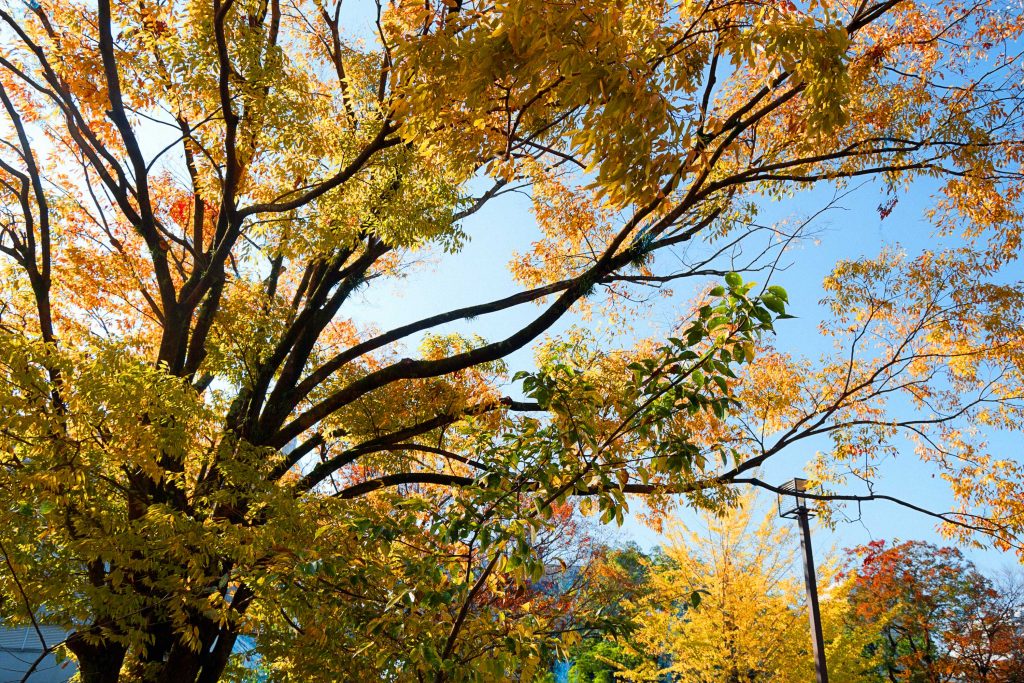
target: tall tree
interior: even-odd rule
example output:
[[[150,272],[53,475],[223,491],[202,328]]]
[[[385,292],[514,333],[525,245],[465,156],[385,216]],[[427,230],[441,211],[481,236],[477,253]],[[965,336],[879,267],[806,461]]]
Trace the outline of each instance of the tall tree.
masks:
[[[811,3],[711,0],[696,3],[517,0],[494,3],[397,0],[368,7],[372,36],[356,35],[344,25],[341,3],[294,0],[183,0],[79,3],[30,0],[0,6],[0,103],[3,107],[0,244],[0,545],[3,618],[33,624],[44,616],[72,629],[66,643],[42,643],[72,653],[87,683],[122,679],[214,682],[223,676],[239,634],[251,633],[285,678],[468,680],[505,676],[549,643],[546,623],[522,619],[495,646],[480,651],[472,634],[491,633],[497,619],[488,596],[544,573],[532,537],[569,496],[587,497],[606,520],[623,518],[629,494],[688,493],[695,504],[715,507],[763,462],[796,439],[831,430],[844,448],[864,419],[881,431],[898,429],[873,403],[898,384],[928,405],[942,368],[982,398],[953,406],[936,421],[957,451],[955,426],[982,413],[994,424],[1016,425],[1019,290],[987,283],[1018,247],[1021,123],[1017,9],[998,2],[828,1]],[[756,200],[862,176],[879,176],[895,190],[921,176],[939,185],[939,228],[966,231],[977,249],[945,258],[958,267],[953,307],[914,297],[918,319],[879,306],[897,341],[878,366],[828,366],[818,380],[846,377],[792,422],[768,383],[746,382],[747,399],[783,431],[774,444],[736,434],[738,374],[788,302],[780,288],[756,289],[735,271],[769,266],[790,236],[757,223]],[[424,255],[444,260],[471,236],[473,215],[505,192],[529,190],[541,236],[510,264],[521,290],[383,330],[352,313],[353,295],[378,295]],[[610,350],[575,334],[538,343],[567,313],[606,304],[627,316],[638,292],[707,276],[726,278],[683,317],[673,339]],[[970,517],[949,518],[1014,543],[1020,527],[1014,466],[978,453],[953,479]],[[529,321],[494,341],[454,334],[444,326],[534,304]],[[539,364],[510,391],[504,358],[534,343]],[[836,286],[836,307],[845,314],[884,301],[846,283]],[[929,257],[902,287],[940,296]],[[850,265],[844,275],[879,282],[881,269]],[[1005,370],[993,384],[976,371],[981,365]],[[742,260],[741,242],[763,256]]]
[[[686,531],[674,526],[665,550],[666,561],[652,566],[648,593],[634,605],[641,626],[629,641],[634,653],[647,655],[643,664],[629,667],[621,679],[643,681],[678,680],[696,683],[803,682],[814,678],[802,584],[798,577],[796,551],[798,543],[787,527],[777,526],[774,510],[759,520],[754,498],[746,495],[740,505],[723,516],[706,515],[699,531]],[[845,584],[835,581],[835,567],[826,562],[822,603],[823,626],[831,680],[850,683],[872,681],[872,656],[866,649],[878,634],[871,625],[855,623]]]

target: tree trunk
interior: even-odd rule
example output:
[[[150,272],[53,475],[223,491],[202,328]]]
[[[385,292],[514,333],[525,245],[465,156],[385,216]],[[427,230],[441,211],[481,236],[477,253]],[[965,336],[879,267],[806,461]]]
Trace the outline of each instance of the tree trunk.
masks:
[[[68,648],[75,656],[78,662],[80,679],[84,683],[118,683],[127,650],[125,646],[105,640],[96,645],[87,641],[83,632],[75,631],[68,638],[66,642]]]

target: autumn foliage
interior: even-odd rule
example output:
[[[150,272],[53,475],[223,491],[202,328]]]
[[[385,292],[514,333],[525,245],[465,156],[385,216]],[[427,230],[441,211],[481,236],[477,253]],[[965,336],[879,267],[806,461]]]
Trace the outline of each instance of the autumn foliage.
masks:
[[[630,628],[616,633],[591,633],[576,648],[569,679],[581,683],[682,681],[688,683],[807,682],[815,679],[806,601],[798,572],[797,538],[771,511],[759,510],[755,499],[745,496],[739,506],[717,516],[684,523],[680,518],[670,519],[669,543],[641,557],[641,580],[622,590],[619,602]],[[826,552],[818,567],[823,638],[829,681],[840,683],[1006,683],[1019,680],[1024,670],[1024,596],[1019,569],[986,576],[957,549],[919,541],[895,542],[878,541],[834,555]]]
[[[879,541],[850,551],[851,598],[859,621],[880,630],[877,649],[881,656],[881,672],[887,680],[940,682],[959,681],[978,683],[1015,681],[1024,675],[1024,629],[1021,622],[1020,588],[1016,585],[999,586],[984,576],[954,548],[941,548],[923,542],[907,542],[891,545]]]
[[[760,465],[802,439],[831,439],[811,468],[823,500],[872,500],[880,494],[848,486],[875,477],[877,458],[915,439],[918,455],[949,481],[958,508],[940,517],[945,530],[1020,549],[1023,471],[970,428],[1020,429],[1022,289],[1005,274],[1019,253],[1022,135],[1019,8],[992,0],[764,1],[537,0],[346,3],[299,0],[5,1],[0,4],[0,540],[0,619],[29,627],[44,620],[67,628],[67,640],[41,643],[45,654],[74,658],[86,683],[132,680],[210,683],[238,677],[238,638],[246,636],[275,680],[474,681],[524,676],[566,643],[557,601],[524,594],[564,553],[542,540],[579,511],[622,522],[633,495],[646,495],[654,524],[675,503],[722,510],[742,487],[757,486]],[[843,189],[855,178],[874,178],[894,197],[909,187],[933,193],[931,221],[955,248],[843,262],[826,284],[836,355],[814,361],[781,353],[769,340],[793,303],[770,273],[799,234],[759,217],[765,206],[813,186]],[[508,292],[464,282],[475,303],[453,308],[432,286],[429,266],[456,271],[466,241],[487,235],[486,211],[514,194],[528,194],[537,231],[525,219],[506,258],[515,284]],[[671,287],[683,287],[668,325],[648,340],[558,324],[607,316],[623,331]],[[357,303],[389,301],[411,272],[438,305],[387,325]]]

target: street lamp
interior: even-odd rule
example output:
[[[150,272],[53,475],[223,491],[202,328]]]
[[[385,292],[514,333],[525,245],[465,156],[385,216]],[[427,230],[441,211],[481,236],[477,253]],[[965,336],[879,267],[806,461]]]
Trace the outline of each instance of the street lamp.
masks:
[[[778,502],[778,512],[781,517],[789,519],[797,519],[800,527],[804,566],[804,571],[809,613],[816,678],[817,683],[827,683],[828,679],[817,591],[815,568],[813,558],[809,525],[809,518],[812,513],[808,507],[807,490],[807,479],[795,478],[779,487]]]

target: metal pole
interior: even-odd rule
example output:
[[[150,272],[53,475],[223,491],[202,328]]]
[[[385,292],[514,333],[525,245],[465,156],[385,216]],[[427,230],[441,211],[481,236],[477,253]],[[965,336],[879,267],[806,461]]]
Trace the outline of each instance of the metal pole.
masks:
[[[797,513],[801,534],[801,544],[803,555],[805,580],[812,638],[812,649],[814,657],[816,677],[816,683],[828,683],[828,678],[817,591],[815,567],[813,559],[809,524],[808,520],[809,514],[808,508],[798,501]]]

